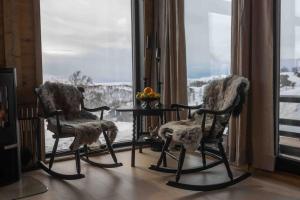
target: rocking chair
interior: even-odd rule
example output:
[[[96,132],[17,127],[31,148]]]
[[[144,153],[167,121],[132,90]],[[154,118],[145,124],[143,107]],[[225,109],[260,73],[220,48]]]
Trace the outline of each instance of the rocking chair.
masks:
[[[60,83],[53,83],[47,82],[34,90],[37,97],[38,106],[42,107],[42,111],[39,115],[39,118],[47,120],[47,129],[53,133],[53,137],[55,140],[48,167],[43,161],[39,161],[40,166],[44,171],[53,176],[61,179],[70,180],[78,179],[86,177],[81,172],[80,160],[82,160],[97,167],[104,168],[112,168],[122,166],[122,163],[118,163],[117,159],[111,144],[115,138],[118,130],[113,122],[103,120],[103,112],[110,109],[106,106],[92,109],[89,109],[84,106],[83,88]],[[70,175],[60,173],[52,170],[54,159],[57,154],[58,141],[62,138],[69,138],[74,136],[74,140],[70,147],[71,151],[75,154],[76,169],[77,173]],[[104,164],[95,162],[89,159],[89,153],[90,149],[88,145],[98,141],[101,133],[102,133],[106,142],[106,149],[111,155],[114,162],[113,164]],[[100,112],[100,119],[95,115],[90,112]],[[83,151],[79,148],[83,145]]]
[[[167,123],[160,128],[159,135],[166,141],[159,159],[156,165],[151,165],[150,169],[167,173],[176,173],[176,177],[175,181],[169,181],[167,185],[178,188],[197,191],[208,191],[220,189],[236,184],[250,176],[250,173],[244,173],[237,177],[234,178],[222,144],[223,140],[222,136],[229,122],[231,116],[232,114],[234,118],[240,114],[249,87],[249,83],[247,79],[240,76],[233,75],[225,78],[224,79],[214,80],[205,87],[203,98],[203,104],[198,106],[190,106],[175,104],[171,106],[177,109],[177,121]],[[181,175],[190,173],[199,172],[216,166],[223,163],[225,165],[229,179],[229,180],[221,183],[206,185],[193,185],[179,182]],[[188,169],[182,169],[186,153],[186,150],[200,150],[202,157],[202,166]],[[167,155],[176,160],[178,163],[177,169],[169,168],[167,166],[166,157]],[[179,157],[176,157],[169,149],[171,143],[180,144],[180,150]],[[186,109],[188,110],[188,120],[180,120],[179,110]],[[217,160],[210,163],[206,163],[206,154]],[[191,110],[196,110],[192,115]]]

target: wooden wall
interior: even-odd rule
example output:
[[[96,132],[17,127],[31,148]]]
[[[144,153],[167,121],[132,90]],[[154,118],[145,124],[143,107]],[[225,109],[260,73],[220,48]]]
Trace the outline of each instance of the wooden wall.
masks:
[[[5,61],[4,57],[5,59],[4,43],[4,32],[3,21],[4,23],[3,18],[3,4],[0,4],[0,68],[3,64],[4,65]]]
[[[37,159],[36,126],[33,126],[35,118],[35,103],[36,99],[33,92],[35,87],[39,85],[42,81],[41,45],[40,16],[39,0],[0,0],[0,67],[15,67],[17,70],[17,98],[19,118],[21,145],[21,152],[30,152],[32,156],[30,161],[23,165],[23,169],[31,168],[36,163]],[[42,147],[42,156],[44,152]]]
[[[2,9],[0,16],[0,66],[10,67],[14,67],[17,69],[18,95],[18,104],[33,104],[35,100],[33,93],[33,89],[42,82],[41,50],[40,27],[39,0],[0,0],[0,10]]]
[[[145,45],[144,58],[145,77],[148,81],[148,85],[154,87],[153,80],[153,72],[154,66],[151,65],[153,65],[153,61],[155,54],[154,55],[155,49],[154,50],[155,45],[155,41],[156,37],[154,30],[154,0],[144,0],[144,11],[143,9],[144,15],[144,22],[143,20],[144,26],[144,47]]]

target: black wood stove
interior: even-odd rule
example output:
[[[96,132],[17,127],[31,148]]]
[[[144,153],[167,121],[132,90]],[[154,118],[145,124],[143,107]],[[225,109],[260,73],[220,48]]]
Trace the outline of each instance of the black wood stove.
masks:
[[[16,97],[16,74],[15,69],[11,68],[0,69],[0,186],[4,185],[9,184],[16,181],[20,178],[20,149],[18,129],[17,120]]]

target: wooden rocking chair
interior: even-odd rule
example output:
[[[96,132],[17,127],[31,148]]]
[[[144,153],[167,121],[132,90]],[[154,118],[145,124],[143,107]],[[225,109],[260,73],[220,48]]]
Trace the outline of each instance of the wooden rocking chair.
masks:
[[[122,163],[118,163],[117,159],[111,144],[116,137],[117,129],[113,122],[103,120],[103,112],[109,110],[110,108],[106,106],[92,109],[88,109],[84,105],[83,97],[84,89],[80,87],[58,83],[53,83],[47,82],[34,90],[37,98],[38,107],[42,107],[42,112],[38,114],[41,120],[47,119],[47,129],[53,133],[53,137],[55,140],[48,167],[41,159],[39,162],[41,169],[42,169],[49,174],[57,178],[68,180],[80,179],[86,177],[81,172],[80,160],[82,160],[97,167],[104,168],[112,168],[122,166]],[[89,153],[90,150],[87,143],[81,141],[77,138],[76,134],[77,125],[83,125],[88,127],[91,124],[93,124],[92,130],[86,134],[96,134],[93,138],[95,143],[98,139],[101,132],[102,133],[106,142],[106,148],[111,155],[114,163],[110,164],[104,164],[95,162],[89,159]],[[60,173],[53,170],[52,169],[57,150],[59,139],[64,138],[69,138],[71,137],[75,137],[72,145],[71,150],[75,155],[76,169],[77,173],[69,175]],[[101,114],[99,119],[96,115],[91,114],[91,112],[100,112]],[[72,125],[72,120],[76,121],[76,127]],[[83,151],[79,147],[83,144]],[[67,118],[68,112],[72,114]],[[115,132],[112,135],[111,132]]]
[[[174,104],[173,107],[177,109],[177,118],[178,122],[185,122],[180,120],[180,109],[188,109],[188,121],[193,121],[193,118],[201,116],[198,121],[201,138],[200,139],[200,143],[196,149],[200,151],[202,156],[202,166],[188,169],[183,169],[182,170],[186,152],[186,147],[185,142],[173,141],[180,144],[180,152],[178,158],[169,151],[169,147],[174,138],[175,131],[172,129],[172,125],[165,124],[161,129],[165,127],[163,138],[165,139],[165,143],[159,159],[156,165],[151,165],[150,169],[162,172],[171,173],[176,173],[176,177],[175,181],[169,181],[167,185],[178,188],[197,191],[208,191],[220,189],[236,184],[252,175],[248,172],[234,178],[222,144],[223,140],[222,136],[229,122],[231,115],[235,117],[238,116],[241,111],[249,85],[248,80],[242,77],[236,76],[231,76],[224,79],[214,81],[207,86],[204,93],[203,104],[198,106],[190,106]],[[205,185],[195,185],[179,182],[181,175],[184,174],[199,172],[216,166],[223,163],[225,165],[229,179],[230,180],[220,183]],[[167,166],[166,158],[167,154],[178,162],[177,169],[169,168]],[[227,105],[226,104],[225,96],[231,94],[229,90],[235,90],[236,92]],[[206,160],[206,155],[209,155],[217,160],[207,164]],[[188,129],[188,125],[183,125],[183,129]],[[191,110],[196,110],[192,117]],[[213,93],[216,96],[208,96]],[[212,148],[213,144],[218,148]],[[212,104],[218,104],[217,106],[211,105]],[[191,136],[187,136],[188,139]],[[172,122],[176,124],[177,122]]]

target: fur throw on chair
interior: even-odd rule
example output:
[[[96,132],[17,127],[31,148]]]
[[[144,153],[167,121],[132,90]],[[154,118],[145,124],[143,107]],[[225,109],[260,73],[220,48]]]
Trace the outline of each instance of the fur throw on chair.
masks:
[[[225,128],[227,126],[230,115],[217,116],[215,127],[211,133],[210,130],[212,126],[213,120],[213,115],[207,114],[205,122],[205,130],[202,130],[202,123],[203,115],[200,115],[194,112],[191,119],[178,121],[173,121],[165,124],[160,127],[159,131],[159,135],[165,140],[167,134],[172,134],[172,142],[183,144],[187,150],[193,151],[199,147],[200,141],[203,136],[215,137],[218,135],[222,135]],[[233,105],[238,95],[242,98],[246,95],[249,88],[249,81],[245,78],[237,75],[233,75],[222,79],[217,79],[212,81],[205,87],[203,97],[203,102],[202,106],[203,108],[215,111],[221,111],[225,110]],[[236,105],[239,112],[242,105]],[[240,99],[239,104],[243,104],[244,99]]]
[[[83,97],[82,93],[78,90],[75,86],[61,83],[47,82],[46,82],[38,88],[38,94],[42,102],[44,114],[48,114],[57,110],[62,110],[64,115],[63,116],[67,119],[71,119],[78,116],[80,112],[80,108]]]
[[[79,148],[82,144],[91,144],[98,141],[100,134],[104,131],[106,131],[109,138],[112,143],[115,140],[118,130],[115,124],[110,121],[100,120],[97,116],[90,113],[81,109],[82,102],[84,97],[77,87],[70,85],[59,83],[55,83],[47,82],[40,86],[37,91],[40,98],[45,116],[50,113],[57,110],[62,110],[64,114],[60,116],[61,132],[62,135],[58,135],[59,131],[57,126],[56,117],[51,117],[47,118],[48,126],[47,124],[47,129],[54,133],[59,137],[75,137],[73,142],[70,147],[71,150],[75,150]]]
[[[229,107],[232,106],[238,94],[243,98],[245,97],[249,89],[250,85],[248,79],[244,78],[245,77],[234,75],[233,75],[226,77],[226,78],[213,80],[205,87],[203,95],[203,108],[211,110],[218,111],[224,110]],[[243,104],[244,99],[239,104]]]

